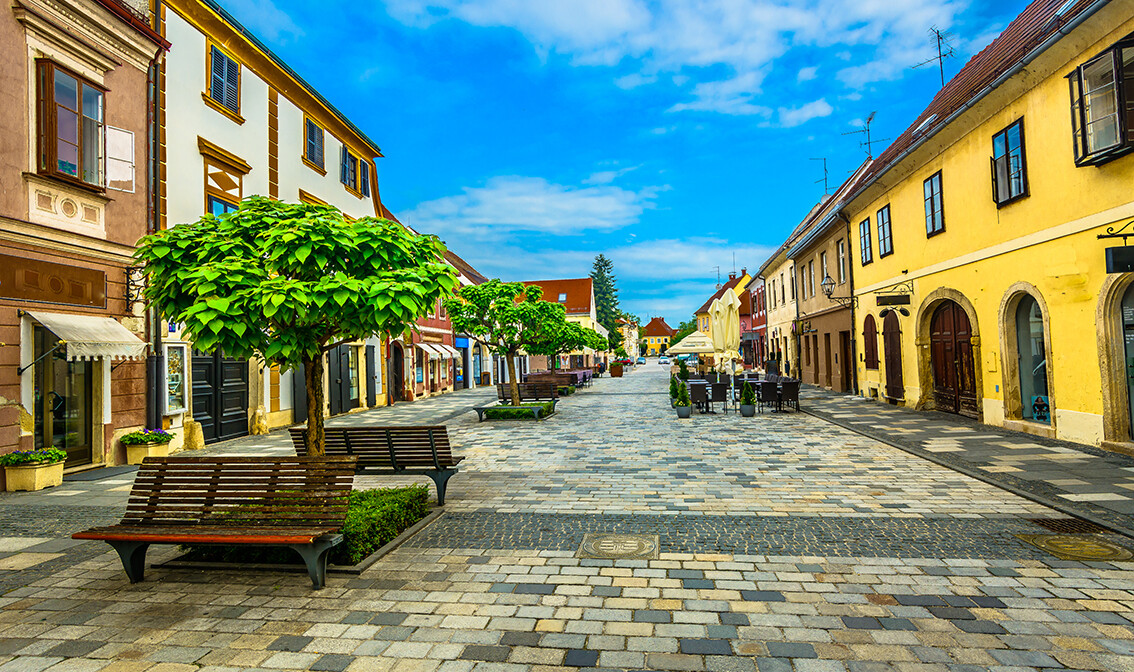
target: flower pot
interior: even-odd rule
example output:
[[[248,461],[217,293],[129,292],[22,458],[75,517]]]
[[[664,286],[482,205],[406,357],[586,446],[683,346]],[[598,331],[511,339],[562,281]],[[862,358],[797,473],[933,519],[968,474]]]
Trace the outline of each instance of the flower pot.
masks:
[[[623,377],[623,365],[615,365],[610,368],[610,373],[612,377]]]
[[[742,417],[754,417],[756,412],[756,408],[755,404],[751,405],[742,404],[739,406]]]
[[[148,443],[146,444],[127,445],[127,450],[128,464],[137,465],[141,464],[144,458],[149,457],[166,457],[169,453],[169,443]]]
[[[671,407],[676,407],[676,398],[671,398]]]
[[[10,491],[37,491],[48,487],[57,486],[62,483],[64,462],[44,463],[5,467],[6,489]]]
[[[675,406],[677,413],[678,418],[690,418],[691,416],[692,406]]]

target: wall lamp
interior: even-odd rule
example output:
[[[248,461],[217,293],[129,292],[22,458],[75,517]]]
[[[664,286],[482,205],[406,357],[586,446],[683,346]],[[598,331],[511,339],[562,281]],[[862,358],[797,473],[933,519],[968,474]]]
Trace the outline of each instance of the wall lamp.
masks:
[[[823,293],[829,300],[834,301],[845,307],[852,306],[857,308],[858,304],[858,297],[841,297],[833,296],[835,282],[828,273],[824,278],[820,284]]]

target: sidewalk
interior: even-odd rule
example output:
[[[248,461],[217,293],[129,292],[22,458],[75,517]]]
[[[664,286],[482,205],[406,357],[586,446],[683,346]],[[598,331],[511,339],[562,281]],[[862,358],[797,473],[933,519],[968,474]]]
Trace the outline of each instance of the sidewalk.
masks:
[[[1069,514],[1104,526],[1134,538],[1134,458],[1088,446],[1043,438],[981,424],[966,418],[933,412],[916,411],[806,386],[801,394],[801,410],[864,435]]]

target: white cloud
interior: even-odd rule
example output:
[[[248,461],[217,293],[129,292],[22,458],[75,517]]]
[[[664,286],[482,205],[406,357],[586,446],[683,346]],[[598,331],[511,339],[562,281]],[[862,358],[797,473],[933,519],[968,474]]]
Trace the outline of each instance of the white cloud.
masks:
[[[636,169],[640,166],[632,166],[615,170],[600,171],[593,173],[581,182],[586,185],[599,185],[610,184],[619,177]]]
[[[853,90],[875,81],[895,78],[912,64],[929,57],[931,46],[926,31],[931,25],[947,30],[972,0],[753,0],[578,0],[572,2],[519,0],[388,0],[388,11],[393,17],[410,25],[425,27],[444,19],[459,20],[476,26],[512,28],[522,33],[541,55],[562,54],[581,65],[629,65],[638,71],[615,79],[616,86],[630,89],[660,80],[659,73],[670,73],[676,87],[693,86],[692,98],[675,106],[673,110],[715,111],[727,114],[757,115],[769,112],[758,100],[761,82],[788,51],[806,58],[833,55],[848,62],[835,76]],[[816,78],[816,65],[798,70],[797,83]]]
[[[275,6],[271,0],[227,0],[225,4],[227,10],[239,17],[241,21],[255,32],[257,36],[271,42],[281,43],[304,36],[304,32],[292,19],[289,15]]]
[[[610,185],[574,187],[555,184],[539,177],[501,176],[492,178],[483,187],[465,187],[462,193],[422,203],[400,217],[416,230],[435,233],[443,238],[454,235],[495,238],[507,232],[526,231],[562,235],[577,234],[587,230],[615,230],[637,222],[643,211],[652,206],[660,187],[651,187],[633,191]]]
[[[829,116],[834,110],[823,98],[803,105],[797,108],[778,108],[777,113],[778,126],[785,128],[789,128],[801,125],[813,119]]]
[[[710,111],[733,115],[749,115],[770,116],[772,109],[752,102],[756,95],[760,93],[760,76],[754,72],[749,72],[728,80],[699,83],[693,89],[693,102],[679,103],[671,107],[669,111],[676,112],[689,110],[698,111]]]

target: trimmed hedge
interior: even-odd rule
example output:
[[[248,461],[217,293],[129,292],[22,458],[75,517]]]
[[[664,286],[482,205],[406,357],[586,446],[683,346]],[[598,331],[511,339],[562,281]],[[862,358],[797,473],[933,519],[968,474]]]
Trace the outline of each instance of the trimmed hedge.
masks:
[[[576,393],[576,386],[572,385],[566,386],[561,386],[557,388],[558,392],[560,396],[567,396]]]
[[[548,401],[549,402],[521,404],[520,406],[502,405],[494,406],[485,410],[484,417],[488,419],[511,420],[534,420],[531,408],[543,408],[540,419],[546,418],[553,413],[554,406],[554,402]]]
[[[423,484],[408,487],[351,491],[347,515],[342,531],[345,540],[330,553],[329,562],[340,566],[355,565],[423,518],[429,511],[429,488]],[[189,552],[189,561],[294,564],[302,562],[298,555],[289,549],[267,547],[183,545],[182,549]]]

